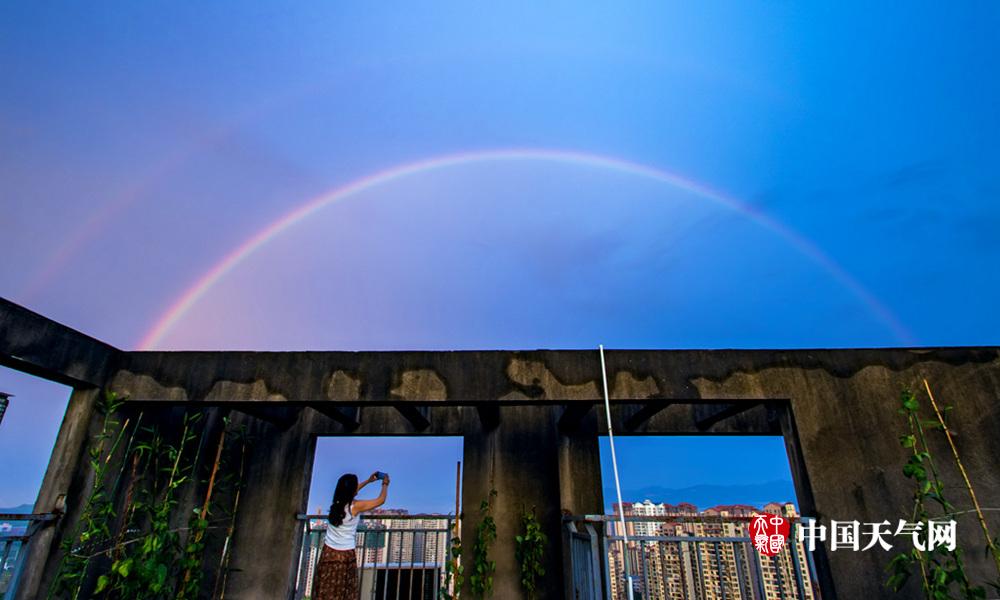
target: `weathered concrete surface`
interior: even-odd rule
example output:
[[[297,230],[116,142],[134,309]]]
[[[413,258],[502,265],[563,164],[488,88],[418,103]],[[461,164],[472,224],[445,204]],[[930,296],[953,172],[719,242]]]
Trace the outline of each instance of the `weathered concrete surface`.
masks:
[[[909,453],[899,446],[898,437],[908,432],[903,418],[896,413],[902,388],[918,392],[927,419],[934,419],[921,380],[928,379],[939,403],[953,405],[949,424],[957,433],[958,450],[983,506],[1000,507],[1000,360],[996,352],[971,352],[976,359],[960,365],[938,360],[935,352],[921,353],[927,360],[895,369],[878,362],[853,371],[848,375],[825,369],[775,365],[755,371],[737,371],[723,378],[695,380],[702,396],[720,398],[789,397],[817,515],[824,524],[831,520],[888,521],[894,525],[912,513],[912,482],[900,474]],[[827,552],[839,598],[890,597],[880,586],[890,554],[879,551],[857,552]],[[996,572],[983,557],[984,542],[973,513],[958,517],[959,542],[965,544],[971,572],[978,581],[995,580]],[[930,435],[932,451],[946,481],[949,499],[960,512],[973,508],[942,435]],[[1000,532],[1000,514],[990,511],[986,516],[994,535]]]
[[[548,576],[540,581],[539,598],[563,598],[562,574],[560,472],[559,436],[556,430],[553,411],[538,406],[502,407],[499,427],[477,436],[466,436],[464,445],[463,528],[463,563],[466,574],[465,593],[471,595],[469,577],[474,567],[472,549],[476,539],[476,529],[482,521],[481,502],[488,499],[490,490],[498,491],[493,503],[493,517],[496,523],[497,538],[491,549],[490,558],[496,562],[494,581],[495,598],[517,598],[523,595],[518,564],[515,558],[515,536],[521,534],[521,515],[523,510],[534,511],[550,542],[543,565]],[[590,512],[600,509],[600,505],[588,507]],[[599,490],[596,499],[600,500]]]
[[[695,423],[717,407],[702,403],[762,399],[788,401],[800,439],[794,445],[801,453],[796,478],[803,509],[810,510],[805,495],[814,499],[813,511],[826,523],[831,519],[895,522],[909,513],[911,486],[899,473],[906,456],[896,440],[905,427],[896,412],[900,389],[918,389],[922,376],[931,379],[942,401],[956,406],[953,414],[961,451],[983,502],[997,504],[1000,488],[993,456],[1000,455],[997,397],[1000,366],[996,348],[920,350],[607,352],[617,428],[640,407],[636,400],[664,398],[678,401],[639,427],[637,433],[782,433],[767,405],[731,417],[701,432]],[[599,361],[594,351],[528,352],[270,353],[163,353],[130,355],[129,370],[145,365],[153,367],[141,377],[153,381],[175,399],[179,389],[188,400],[203,401],[222,378],[246,384],[229,388],[240,402],[268,401],[261,390],[296,403],[314,398],[363,406],[359,435],[404,434],[466,435],[465,508],[468,518],[462,535],[470,541],[479,500],[485,497],[484,444],[499,444],[503,475],[497,484],[505,497],[515,496],[526,479],[536,482],[519,502],[500,508],[501,538],[512,535],[520,502],[543,503],[549,508],[543,514],[549,534],[558,537],[556,506],[580,512],[600,510],[600,500],[572,501],[582,489],[600,490],[598,471],[583,458],[586,441],[557,436],[554,422],[565,404],[599,402]],[[871,552],[854,554],[827,552],[839,597],[881,597],[887,554]],[[504,407],[497,430],[484,432],[477,413],[470,407],[487,401],[508,405],[551,405],[530,418]],[[429,429],[420,432],[387,405],[401,400],[432,406]],[[497,542],[498,589],[516,589],[512,548]],[[313,416],[314,434],[335,434],[344,431],[335,420]],[[964,542],[978,548],[977,532],[968,516],[959,521]],[[970,554],[974,573],[987,575],[986,564]],[[955,488],[953,502],[964,507],[961,488]],[[938,455],[947,458],[947,447],[937,444]],[[424,389],[425,400],[412,389]]]
[[[227,587],[227,597],[257,599],[290,597],[294,584],[294,575],[299,550],[301,525],[296,519],[297,513],[304,512],[308,494],[309,477],[315,438],[308,434],[310,415],[302,410],[296,423],[285,430],[249,417],[234,416],[238,423],[247,425],[252,442],[247,460],[246,485],[242,493],[233,541],[232,571]]]
[[[47,379],[73,386],[98,386],[104,384],[107,373],[123,353],[115,348],[0,297],[0,365],[9,367]]]
[[[600,401],[600,363],[596,350],[527,351],[275,352],[124,352],[110,381],[127,389],[134,400],[206,400],[220,384],[243,384],[228,390],[227,401],[274,401],[275,397],[312,402],[322,400],[384,404],[408,399],[437,400],[472,404],[480,402],[524,403],[562,401]],[[608,350],[606,354],[612,400],[643,400],[647,399],[702,400],[704,385],[741,373],[750,374],[786,367],[801,371],[820,370],[838,379],[848,379],[867,367],[882,367],[895,374],[921,364],[938,363],[945,366],[971,364],[990,369],[997,356],[997,348],[942,348],[934,349],[646,351]]]
[[[60,555],[59,542],[68,532],[72,524],[77,520],[82,509],[80,498],[84,496],[93,478],[91,471],[79,468],[87,440],[94,435],[94,413],[99,389],[76,390],[72,393],[33,512],[38,513],[55,512],[60,495],[65,499],[66,513],[65,517],[47,524],[34,535],[28,548],[17,596],[18,600],[28,600],[40,595],[37,590],[47,590],[58,565]]]
[[[105,385],[135,401],[181,406],[226,406],[259,437],[247,467],[250,479],[233,546],[233,565],[243,569],[231,579],[231,592],[246,598],[280,598],[290,590],[298,530],[293,514],[304,511],[316,435],[464,435],[465,444],[463,492],[465,549],[471,548],[480,502],[493,486],[498,490],[497,598],[519,594],[512,538],[521,506],[534,506],[551,540],[560,540],[559,513],[562,508],[576,513],[601,511],[597,435],[606,429],[600,414],[600,365],[597,351],[367,352],[119,352],[8,303],[0,306],[0,359],[16,368],[32,368],[85,385]],[[900,474],[907,455],[897,442],[906,425],[896,411],[900,389],[919,391],[926,376],[941,403],[955,406],[949,416],[962,457],[983,506],[1000,506],[1000,351],[996,348],[757,351],[606,351],[616,430],[648,401],[674,402],[637,426],[634,434],[785,434],[802,511],[830,520],[897,521],[911,513],[911,482]],[[80,433],[95,423],[83,396],[74,395],[39,502],[41,509],[60,493],[70,493],[69,521],[88,479]],[[824,552],[831,568],[824,598],[889,598],[882,586],[890,554],[872,550],[864,553]],[[966,546],[971,572],[982,578],[990,572],[980,550],[983,543],[971,514],[959,518],[959,541]],[[932,447],[959,510],[970,508],[943,440],[935,435]],[[545,598],[561,595],[562,551],[556,542],[548,558]],[[360,426],[354,431],[319,409],[360,406]],[[755,407],[699,430],[705,418],[734,401]],[[418,407],[428,418],[424,428],[400,412],[403,405]],[[67,525],[52,529],[50,549],[55,547]],[[987,515],[995,535],[1000,532],[999,512]],[[569,406],[574,408],[569,428],[558,427]],[[40,579],[51,576],[51,551]]]

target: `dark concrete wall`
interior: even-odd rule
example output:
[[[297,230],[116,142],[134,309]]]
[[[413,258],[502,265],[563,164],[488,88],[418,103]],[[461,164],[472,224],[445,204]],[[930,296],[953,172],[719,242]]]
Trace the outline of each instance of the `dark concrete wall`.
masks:
[[[248,598],[280,598],[290,590],[297,540],[296,512],[304,511],[315,436],[350,432],[330,411],[361,406],[358,435],[464,435],[465,441],[463,538],[470,549],[480,501],[493,486],[498,490],[497,597],[512,597],[518,588],[511,540],[521,505],[535,505],[551,540],[560,540],[559,511],[598,512],[602,504],[595,436],[606,428],[595,407],[601,400],[599,359],[596,351],[466,352],[122,353],[42,323],[54,336],[23,332],[38,325],[37,318],[0,305],[0,329],[14,341],[1,340],[0,354],[13,363],[12,349],[30,353],[34,367],[107,386],[138,401],[231,408],[258,436],[249,466],[250,480],[234,546],[234,565],[242,569],[231,581],[233,592]],[[983,506],[1000,507],[1000,351],[996,348],[750,351],[608,351],[607,360],[616,432],[648,401],[676,401],[634,429],[634,434],[787,433],[801,506],[822,520],[896,521],[911,513],[912,484],[900,474],[908,453],[897,444],[906,424],[896,410],[901,389],[919,390],[927,377],[941,403],[955,406],[950,417],[959,450]],[[93,425],[88,398],[79,391],[71,403],[40,498],[41,511],[59,494],[81,489],[87,479],[80,432]],[[889,597],[882,587],[888,552],[824,552],[831,568],[829,596],[845,599]],[[981,578],[991,573],[973,515],[959,517],[959,542],[966,546],[971,573]],[[950,499],[961,511],[970,507],[943,439],[934,435],[932,447],[950,488]],[[544,597],[561,595],[562,547],[553,542]],[[762,399],[768,403],[702,428],[704,418],[728,403],[754,403]],[[567,408],[582,408],[583,419],[565,431],[557,426]],[[54,549],[76,509],[70,506],[67,522],[51,529],[46,542]],[[425,425],[400,411],[407,406],[420,407],[429,421]],[[986,513],[994,534],[1000,534],[1000,512]],[[496,424],[487,415],[501,405]]]
[[[34,513],[46,513],[61,509],[64,502],[67,511],[64,517],[43,528],[34,535],[28,548],[18,592],[18,599],[30,599],[41,595],[38,591],[48,589],[57,568],[61,554],[58,549],[60,541],[70,533],[83,508],[78,498],[85,494],[92,480],[91,470],[85,468],[84,458],[86,445],[95,432],[94,408],[100,390],[94,389],[76,390],[72,393],[34,509]]]
[[[0,297],[0,365],[6,366],[51,380],[73,386],[91,387],[103,385],[108,372],[122,355],[120,351],[106,344]]]
[[[955,364],[959,351],[912,353],[922,359],[905,365],[878,360],[848,371],[844,364],[808,369],[792,364],[776,365],[750,371],[735,370],[721,377],[696,379],[701,395],[714,398],[789,397],[817,516],[825,523],[835,519],[893,523],[911,514],[913,483],[900,474],[909,452],[900,447],[897,437],[907,432],[904,418],[897,413],[900,389],[921,392],[926,377],[940,403],[954,406],[950,416],[959,452],[983,506],[1000,507],[1000,362],[996,351],[969,351],[966,360]],[[827,552],[839,598],[889,597],[880,586],[890,553],[875,551],[862,552]],[[958,516],[959,542],[967,548],[966,558],[976,581],[996,580],[997,573],[983,553],[985,543],[973,514]],[[931,435],[932,452],[946,480],[949,500],[961,511],[973,508],[942,435]],[[985,513],[994,535],[1000,534],[1000,512]],[[934,419],[925,394],[920,394],[926,418]],[[907,540],[896,540],[899,548]]]
[[[490,490],[496,490],[492,513],[496,523],[497,536],[489,556],[496,563],[495,594],[497,598],[515,598],[523,595],[518,564],[515,559],[515,537],[522,532],[521,517],[523,511],[533,511],[542,525],[549,542],[543,565],[547,575],[539,581],[539,598],[563,598],[563,568],[561,515],[563,510],[576,514],[590,514],[603,512],[600,485],[600,466],[596,434],[587,443],[560,434],[557,428],[555,411],[543,406],[502,407],[498,426],[492,430],[466,436],[464,440],[464,470],[462,503],[464,508],[462,561],[468,575],[473,569],[472,549],[476,539],[476,531],[482,521],[481,503],[489,498]],[[469,578],[467,574],[465,590],[470,593]]]

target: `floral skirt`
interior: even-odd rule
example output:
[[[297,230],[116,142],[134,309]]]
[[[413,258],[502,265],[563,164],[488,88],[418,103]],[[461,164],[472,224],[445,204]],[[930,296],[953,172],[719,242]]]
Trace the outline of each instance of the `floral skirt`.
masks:
[[[358,581],[358,569],[355,550],[336,550],[324,544],[314,577],[311,596],[312,600],[357,600],[359,594]]]

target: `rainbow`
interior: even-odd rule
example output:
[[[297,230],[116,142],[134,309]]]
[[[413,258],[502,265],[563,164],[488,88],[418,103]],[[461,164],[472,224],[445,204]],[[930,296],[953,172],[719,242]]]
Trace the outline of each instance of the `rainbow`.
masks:
[[[875,296],[815,244],[788,227],[751,206],[707,186],[674,173],[618,158],[595,154],[561,150],[528,148],[524,149],[497,149],[444,155],[396,166],[380,171],[333,189],[303,203],[265,227],[231,251],[193,283],[159,318],[138,343],[139,350],[152,350],[204,295],[227,274],[275,237],[329,205],[397,180],[434,171],[478,163],[524,161],[561,163],[620,172],[653,180],[693,194],[738,212],[779,235],[823,268],[858,299],[904,343],[911,344],[913,336]]]

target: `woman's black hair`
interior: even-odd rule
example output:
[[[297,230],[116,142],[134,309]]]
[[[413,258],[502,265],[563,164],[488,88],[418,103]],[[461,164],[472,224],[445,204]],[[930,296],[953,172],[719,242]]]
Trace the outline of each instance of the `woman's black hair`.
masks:
[[[329,521],[334,526],[340,526],[346,516],[346,506],[353,500],[357,493],[358,487],[358,477],[354,474],[344,474],[339,479],[336,486],[329,514]]]

